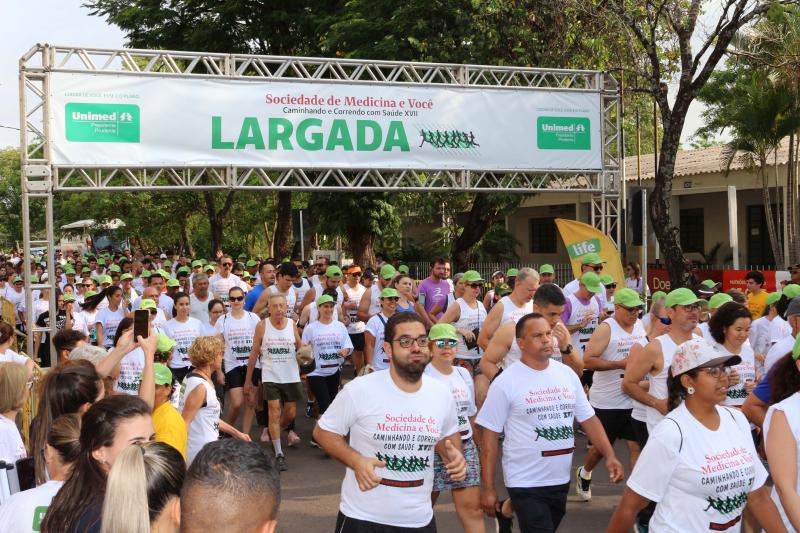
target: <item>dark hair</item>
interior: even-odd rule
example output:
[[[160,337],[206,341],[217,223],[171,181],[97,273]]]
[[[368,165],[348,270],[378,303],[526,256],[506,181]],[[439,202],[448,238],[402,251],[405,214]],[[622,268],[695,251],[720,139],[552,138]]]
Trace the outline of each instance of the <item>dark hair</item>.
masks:
[[[68,329],[64,329],[57,332],[53,337],[53,344],[57,353],[64,351],[70,351],[81,341],[87,341],[87,336],[78,330]]]
[[[229,296],[235,291],[239,291],[240,292],[244,295],[244,291],[241,287],[237,286],[234,286],[230,288],[228,292]]]
[[[777,303],[775,304],[778,315],[785,319],[786,318],[785,314],[788,309],[789,303],[792,301],[785,295],[781,294],[781,295]]]
[[[795,359],[790,351],[775,362],[769,373],[770,397],[770,405],[773,405],[791,396],[800,390],[800,372],[797,368]]]
[[[327,288],[323,290],[321,296],[323,295],[327,295],[332,297],[336,303],[337,301],[338,303],[338,296],[337,289],[333,289]]]
[[[390,343],[394,341],[395,331],[398,325],[405,323],[420,323],[424,326],[425,324],[422,318],[416,313],[397,313],[388,319],[385,325],[384,336],[385,341]]]
[[[745,276],[745,280],[751,279],[757,284],[762,286],[765,282],[765,278],[762,272],[758,271],[748,271]]]
[[[299,273],[297,267],[293,263],[289,262],[285,262],[280,265],[276,273],[277,276],[281,276],[283,277],[288,276],[292,278],[296,278]]]
[[[752,321],[752,315],[748,309],[741,304],[734,302],[727,302],[718,308],[716,312],[709,321],[709,331],[714,340],[720,344],[724,343],[725,337],[725,328],[732,326],[739,318],[746,318]]]
[[[177,292],[173,297],[173,301],[176,305],[179,300],[184,298],[188,299],[191,303],[190,295],[188,293],[182,292]],[[173,318],[177,316],[177,310],[175,304],[173,307]]]
[[[80,438],[80,452],[69,477],[53,499],[42,523],[42,532],[59,532],[75,530],[80,520],[91,510],[101,506],[104,498],[107,476],[103,469],[93,456],[95,450],[112,445],[120,422],[139,416],[150,416],[151,411],[147,403],[138,397],[127,395],[114,395],[93,404],[83,417]]]
[[[223,306],[223,311],[225,307],[225,303],[218,299],[213,299],[209,301],[208,306],[208,311],[211,311],[216,304],[219,304]]]
[[[113,346],[116,347],[121,337],[125,332],[129,328],[133,325],[133,318],[129,317],[124,317],[119,323],[116,330],[114,339]]]
[[[266,450],[257,444],[230,439],[223,439],[206,444],[197,455],[188,469],[181,494],[181,531],[203,532],[220,531],[220,524],[226,524],[234,531],[252,530],[276,518],[281,496],[280,491],[280,477],[273,458]]]
[[[112,295],[118,291],[122,291],[122,287],[111,285],[110,286],[102,290],[95,295],[87,299],[85,299],[83,304],[81,304],[81,309],[90,311],[95,310],[100,303],[107,297]]]
[[[31,424],[30,433],[31,449],[33,453],[36,478],[38,484],[46,482],[44,457],[41,453],[47,438],[47,434],[54,420],[62,415],[76,413],[83,405],[95,402],[103,389],[103,383],[93,364],[86,360],[68,361],[65,365],[50,370],[45,376],[40,391],[38,411]]]
[[[731,297],[734,302],[739,304],[746,305],[747,301],[745,294],[741,290],[734,288],[724,292]]]
[[[432,268],[436,266],[435,265],[439,264],[443,265],[447,263],[446,259],[440,256],[436,256],[430,263],[430,267]]]
[[[550,305],[565,305],[565,297],[560,287],[552,283],[544,283],[537,288],[532,301],[541,309]]]
[[[688,393],[680,381],[681,373],[677,376],[673,376],[670,368],[668,375],[667,382],[668,395],[667,402],[667,410],[671,411],[678,407],[683,400],[687,397]],[[699,369],[696,368],[683,373],[693,378],[697,376]]]
[[[11,325],[4,321],[5,320],[0,319],[0,344],[4,343],[14,336],[14,329]]]
[[[627,267],[629,267],[634,271],[634,275],[636,279],[640,279],[641,275],[641,269],[639,264],[635,262],[631,261],[626,264]]]
[[[519,319],[515,327],[515,338],[522,338],[525,328],[526,323],[531,320],[536,319],[544,319],[545,317],[539,313],[534,312],[525,315]]]
[[[59,455],[62,462],[66,465],[71,465],[76,461],[80,453],[80,438],[81,418],[77,413],[63,415],[54,420],[49,429],[45,443],[52,447]]]

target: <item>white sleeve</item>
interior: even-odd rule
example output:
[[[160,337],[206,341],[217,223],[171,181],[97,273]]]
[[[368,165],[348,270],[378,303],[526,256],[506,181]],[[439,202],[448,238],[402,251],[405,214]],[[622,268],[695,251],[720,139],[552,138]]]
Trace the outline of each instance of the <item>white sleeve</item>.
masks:
[[[574,417],[577,422],[582,423],[595,415],[595,411],[589,402],[579,378],[573,371],[569,370],[568,374],[573,383],[573,386],[576,392],[575,407]]]
[[[755,468],[754,481],[750,491],[755,491],[766,483],[769,474],[764,467],[755,448],[750,428],[750,425],[743,413],[740,411],[732,409],[722,408],[727,410],[734,415],[734,418],[741,432],[748,451],[754,459],[753,463]]]
[[[14,351],[10,349],[6,351],[6,355],[9,356],[10,362],[23,364],[26,364],[29,358]]]
[[[311,342],[313,335],[312,333],[314,328],[312,327],[314,323],[311,323],[306,326],[303,330],[301,337],[301,342],[311,343]]]
[[[502,386],[503,382],[495,380],[490,387],[485,401],[476,418],[476,424],[486,428],[496,433],[502,432],[509,414],[509,400]]]
[[[215,332],[217,334],[223,334],[224,336],[224,325],[226,317],[224,314],[223,316],[219,317],[216,322],[214,326]]]
[[[339,323],[338,324],[340,330],[340,334],[343,340],[342,348],[347,348],[351,354],[354,348],[351,338],[347,332],[347,328],[343,324]]]
[[[445,408],[445,417],[442,423],[442,439],[454,434],[458,434],[459,429],[456,403],[452,395],[448,389],[445,394],[447,395],[449,408]]]
[[[461,366],[455,368],[457,368],[468,387],[471,397],[471,404],[470,409],[467,414],[467,416],[475,416],[477,413],[477,408],[475,398],[475,394],[474,381],[469,371]]]
[[[666,493],[678,460],[679,448],[681,444],[681,434],[676,422],[670,418],[666,418],[659,423],[651,434],[635,465],[627,484],[629,488],[641,496],[655,502],[660,502]]]
[[[344,436],[348,434],[357,417],[356,403],[351,395],[351,384],[348,384],[335,398],[318,422],[319,427],[324,430]]]

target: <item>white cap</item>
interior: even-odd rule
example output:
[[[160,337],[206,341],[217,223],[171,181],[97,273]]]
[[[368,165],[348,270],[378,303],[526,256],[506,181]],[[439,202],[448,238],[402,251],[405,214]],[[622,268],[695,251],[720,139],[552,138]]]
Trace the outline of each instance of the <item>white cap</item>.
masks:
[[[161,259],[167,259],[167,255],[164,253],[163,252],[160,256]]]

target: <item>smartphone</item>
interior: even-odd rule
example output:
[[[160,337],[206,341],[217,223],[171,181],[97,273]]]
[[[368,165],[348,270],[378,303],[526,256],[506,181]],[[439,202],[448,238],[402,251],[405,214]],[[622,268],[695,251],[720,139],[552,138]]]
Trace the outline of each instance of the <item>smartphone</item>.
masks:
[[[146,309],[142,310],[136,310],[134,313],[134,339],[138,339],[139,335],[144,338],[148,337],[149,329],[149,310]]]
[[[426,299],[426,294],[424,293],[418,293],[417,298],[417,302],[424,307]]]

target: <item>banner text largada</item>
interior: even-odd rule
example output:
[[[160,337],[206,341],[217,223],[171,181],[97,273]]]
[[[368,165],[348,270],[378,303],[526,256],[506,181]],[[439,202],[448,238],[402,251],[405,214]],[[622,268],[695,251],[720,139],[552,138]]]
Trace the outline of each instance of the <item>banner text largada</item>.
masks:
[[[597,170],[602,168],[599,94],[578,92],[480,88],[347,84],[228,79],[192,79],[55,72],[51,74],[53,151],[55,164],[152,166],[159,165],[203,166],[226,165],[265,167],[506,170]]]

